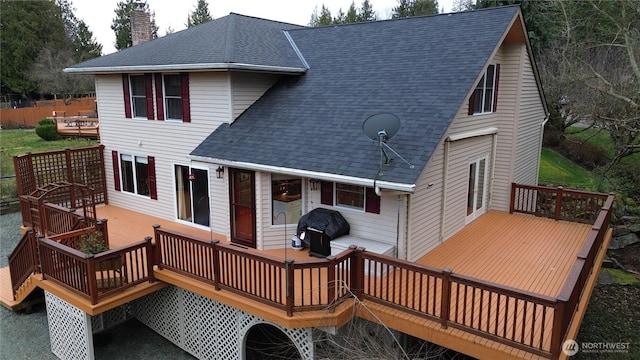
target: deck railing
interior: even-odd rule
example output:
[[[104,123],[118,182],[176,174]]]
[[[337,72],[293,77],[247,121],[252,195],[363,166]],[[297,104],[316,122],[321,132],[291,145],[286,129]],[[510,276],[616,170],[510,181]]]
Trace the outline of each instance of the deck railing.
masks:
[[[75,213],[74,209],[67,208],[49,203],[44,203],[42,207],[44,211],[44,215],[42,218],[43,224],[42,228],[47,236],[67,233],[76,229],[85,227],[84,222],[84,217]]]
[[[295,312],[322,309],[332,310],[338,301],[350,296],[375,302],[439,322],[444,327],[452,327],[552,359],[558,356],[572,319],[609,228],[613,197],[604,195],[516,185],[513,192],[512,211],[558,219],[587,221],[596,212],[592,228],[559,295],[553,298],[457,274],[447,269],[441,270],[365,251],[361,248],[351,247],[337,256],[301,261],[271,257],[253,250],[196,238],[154,226],[155,247],[151,243],[151,238],[133,245],[90,256],[45,238],[39,240],[40,260],[43,276],[96,302],[144,281],[153,281],[153,265],[211,284],[215,290],[227,290],[285,311],[290,317]],[[25,249],[29,249],[28,240],[23,240]]]
[[[95,255],[91,254],[86,254],[57,242],[41,237],[38,241],[41,268],[43,279],[52,281],[91,301],[92,304],[96,304],[101,300],[112,296],[141,283],[154,280],[153,267],[153,254],[151,237],[137,243],[121,248],[109,250]]]
[[[37,245],[35,233],[32,229],[28,229],[23,236],[8,258],[11,281],[14,298],[17,291],[29,277],[32,274],[38,272],[39,261],[37,255]]]
[[[337,299],[348,295],[348,289],[353,281],[348,271],[354,249],[339,256],[297,262],[293,260],[276,258],[235,246],[222,244],[218,240],[210,241],[196,238],[154,225],[156,249],[155,258],[159,269],[166,269],[211,284],[217,290],[224,289],[283,310],[290,316],[296,311],[307,311],[331,308]]]
[[[593,224],[596,219],[608,196],[604,194],[573,190],[567,190],[562,187],[553,188],[518,184],[514,183],[512,185],[510,213],[521,213],[567,221]]]

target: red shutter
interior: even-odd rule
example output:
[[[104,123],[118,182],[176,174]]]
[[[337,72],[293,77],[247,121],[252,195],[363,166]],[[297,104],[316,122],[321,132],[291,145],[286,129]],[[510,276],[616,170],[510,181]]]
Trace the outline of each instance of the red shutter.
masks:
[[[114,182],[116,192],[121,190],[120,179],[119,165],[118,156],[118,152],[114,150],[113,152],[112,150],[112,160],[113,166]]]
[[[333,184],[332,182],[328,182],[322,181],[321,184],[321,204],[334,206],[333,205]]]
[[[498,88],[499,82],[500,68],[500,64],[496,64],[495,71],[495,82],[494,89],[493,108],[493,112],[497,111]]]
[[[128,74],[123,73],[122,75],[123,91],[124,102],[125,112],[125,117],[128,118],[132,118],[131,107],[130,89],[129,84],[129,79]]]
[[[155,158],[149,155],[148,160],[149,185],[150,197],[152,199],[157,200],[158,196],[157,195],[156,176],[155,165]]]
[[[145,83],[145,92],[146,102],[147,120],[155,120],[154,113],[153,97],[152,80],[152,74],[148,73],[144,73]]]
[[[367,187],[365,192],[366,200],[365,207],[365,211],[368,213],[372,213],[379,214],[380,212],[380,196],[378,196],[375,192],[374,188],[371,188]]]
[[[164,120],[164,110],[163,87],[163,77],[161,73],[155,73],[155,86],[156,96],[157,120]]]
[[[181,90],[182,110],[182,114],[183,122],[191,122],[190,111],[189,87],[189,73],[180,73],[181,81]]]

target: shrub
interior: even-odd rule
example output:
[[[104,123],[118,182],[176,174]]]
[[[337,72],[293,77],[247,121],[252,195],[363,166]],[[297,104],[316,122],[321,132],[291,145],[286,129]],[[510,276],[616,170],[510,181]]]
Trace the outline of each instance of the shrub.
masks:
[[[38,125],[55,125],[55,123],[53,119],[48,118],[44,118],[40,120],[39,119]]]
[[[36,129],[35,131],[38,136],[46,141],[53,141],[61,139],[60,135],[57,133],[55,125],[50,124],[48,125],[39,125]]]
[[[583,143],[572,141],[567,139],[563,139],[560,145],[560,151],[567,157],[588,170],[593,170],[598,167],[607,164],[608,160],[606,152],[603,148],[587,143]]]
[[[108,249],[104,241],[102,232],[97,231],[82,235],[82,238],[78,245],[79,250],[87,254],[97,254],[104,251]]]

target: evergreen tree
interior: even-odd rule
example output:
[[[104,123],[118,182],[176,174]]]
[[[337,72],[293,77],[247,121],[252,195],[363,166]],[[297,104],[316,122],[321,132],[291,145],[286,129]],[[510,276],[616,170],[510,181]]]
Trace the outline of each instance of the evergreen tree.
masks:
[[[318,14],[317,7],[315,8],[308,25],[312,27],[325,26],[333,24],[333,18],[329,9],[323,4],[320,14]]]
[[[65,27],[62,21],[60,8],[52,1],[0,1],[0,26],[2,33],[0,40],[0,52],[2,56],[2,66],[0,66],[1,91],[3,95],[10,94],[17,94],[25,98],[33,98],[36,94],[37,86],[28,76],[29,69],[44,47],[48,45],[64,48],[68,48],[68,39],[65,32]]]
[[[132,46],[131,31],[131,15],[135,8],[135,2],[139,2],[136,0],[124,0],[117,3],[117,7],[114,11],[116,15],[112,22],[111,29],[115,32],[116,38],[115,46],[118,51]],[[152,39],[158,38],[158,27],[155,22],[155,12],[150,12],[151,22]],[[145,2],[143,3],[144,11],[149,12],[149,5]]]
[[[358,13],[358,22],[372,21],[376,21],[376,16],[372,6],[369,0],[364,0],[362,3],[360,11]]]
[[[188,28],[213,20],[209,12],[207,0],[198,0],[197,4],[194,11],[189,13],[189,16],[186,24]]]
[[[412,16],[428,15],[433,14],[438,14],[438,4],[437,0],[398,0],[398,5],[393,9],[392,18],[400,18]]]
[[[360,21],[358,12],[354,3],[353,0],[348,10],[344,20],[344,23],[354,23]]]
[[[56,4],[59,6],[61,13],[61,19],[62,19],[67,37],[70,41],[70,45],[75,55],[73,57],[77,63],[100,56],[102,52],[102,45],[98,43],[94,40],[93,35],[84,21],[77,18],[74,13],[74,9],[70,0],[56,0]]]
[[[342,10],[341,7],[335,17],[333,17],[332,24],[344,24],[346,21],[346,16]]]

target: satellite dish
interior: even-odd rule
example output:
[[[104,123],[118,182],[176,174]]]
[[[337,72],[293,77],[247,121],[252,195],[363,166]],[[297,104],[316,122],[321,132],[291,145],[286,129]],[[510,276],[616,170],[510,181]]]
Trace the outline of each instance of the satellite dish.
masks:
[[[396,135],[400,127],[400,119],[395,114],[389,113],[378,113],[370,116],[364,120],[362,127],[364,133],[372,140],[380,140],[384,142]]]
[[[389,113],[379,113],[370,116],[364,120],[362,127],[364,134],[374,141],[379,141],[380,155],[379,175],[383,175],[382,170],[383,166],[390,164],[391,159],[386,150],[389,150],[410,166],[413,170],[414,166],[407,161],[388,145],[387,146],[386,141],[396,135],[400,128],[401,121],[395,114]]]

